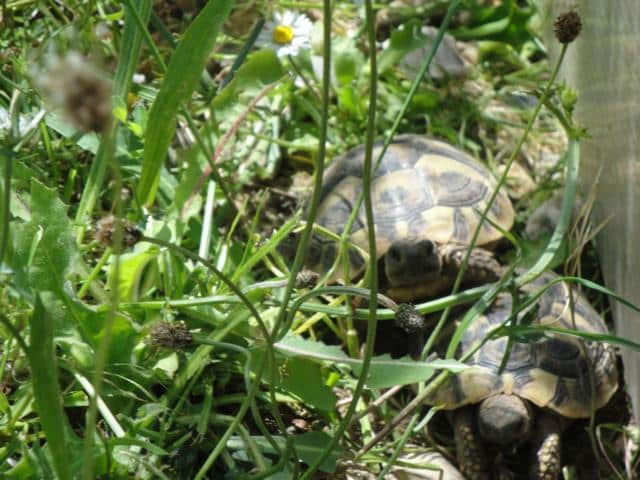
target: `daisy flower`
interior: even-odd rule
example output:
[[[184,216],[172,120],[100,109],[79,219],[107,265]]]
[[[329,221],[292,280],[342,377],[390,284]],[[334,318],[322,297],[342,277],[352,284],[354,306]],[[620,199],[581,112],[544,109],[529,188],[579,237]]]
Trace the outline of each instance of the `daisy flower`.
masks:
[[[279,58],[287,56],[296,56],[301,49],[305,49],[310,47],[310,40],[312,28],[312,23],[309,18],[302,14],[298,14],[291,11],[285,11],[281,13],[275,11],[272,19],[265,22],[263,29],[258,38],[258,42],[263,45],[271,47],[275,51]]]

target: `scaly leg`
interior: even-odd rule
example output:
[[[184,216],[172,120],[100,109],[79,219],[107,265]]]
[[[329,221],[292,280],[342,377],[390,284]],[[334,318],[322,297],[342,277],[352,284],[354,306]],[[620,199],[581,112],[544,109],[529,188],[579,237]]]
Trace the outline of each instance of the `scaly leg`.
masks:
[[[452,412],[452,420],[455,438],[458,463],[460,471],[469,480],[488,480],[489,476],[489,467],[486,455],[476,428],[475,415],[475,409],[471,407],[464,407]]]
[[[560,476],[562,467],[561,462],[561,426],[559,420],[551,414],[547,413],[541,413],[537,421],[536,443],[537,447],[533,467],[531,473],[531,480],[557,480]]]
[[[497,281],[501,276],[503,269],[490,251],[482,248],[473,248],[470,253],[468,265],[464,276],[464,280],[469,283],[476,284],[481,284],[489,282]],[[440,252],[443,265],[443,269],[450,273],[454,277],[460,269],[467,251],[467,247],[462,245],[446,244],[440,247]]]

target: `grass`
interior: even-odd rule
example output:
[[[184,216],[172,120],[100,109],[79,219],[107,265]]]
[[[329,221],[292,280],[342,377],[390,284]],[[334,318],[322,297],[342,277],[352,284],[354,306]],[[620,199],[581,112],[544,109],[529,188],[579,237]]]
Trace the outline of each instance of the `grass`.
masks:
[[[126,0],[122,2],[6,2],[2,4],[0,83],[0,362],[0,476],[8,478],[332,478],[351,459],[382,479],[411,443],[453,456],[437,427],[437,409],[422,404],[437,387],[464,368],[473,351],[457,351],[464,333],[502,291],[512,291],[571,258],[575,248],[590,254],[586,239],[569,237],[583,132],[572,123],[573,92],[555,82],[560,61],[550,68],[532,25],[537,14],[533,6],[507,0],[495,8],[480,2],[432,2],[420,8],[349,2],[158,2]],[[414,305],[421,315],[441,315],[420,360],[395,359],[374,350],[376,334],[383,337],[398,308],[391,298],[362,304],[379,293],[375,231],[369,227],[366,273],[353,285],[297,285],[316,227],[313,222],[320,205],[324,167],[337,155],[364,143],[364,187],[360,198],[370,227],[376,220],[368,182],[383,154],[374,157],[374,141],[380,138],[385,150],[398,132],[438,136],[486,161],[505,190],[512,163],[531,157],[549,130],[566,139],[553,146],[561,153],[553,165],[526,164],[536,186],[516,201],[518,220],[499,259],[512,266],[499,282],[462,290],[459,280],[450,294]],[[310,43],[302,52],[278,56],[264,38],[274,12],[284,9],[308,15],[315,24]],[[604,475],[619,478],[637,464],[615,442],[633,437],[622,418],[589,429]],[[555,229],[532,241],[524,232],[529,214],[561,183],[564,203]],[[474,51],[463,76],[430,77],[449,31]],[[537,341],[546,328],[514,321],[545,289],[520,297],[517,310],[483,340],[507,335],[511,342]],[[640,350],[638,344],[612,335],[547,327],[546,332]],[[611,298],[638,309],[589,278],[561,275],[560,280],[582,285],[599,306]],[[336,268],[349,264],[350,230],[359,209],[354,209],[344,234],[327,233],[339,245]],[[414,76],[401,61],[409,51],[424,49]],[[294,230],[299,238],[291,260],[280,253]],[[308,177],[304,196],[293,191],[293,174]],[[281,202],[281,193],[308,202],[297,210]],[[424,22],[440,27],[435,37],[424,37],[418,30]],[[361,320],[367,320],[366,334],[358,333]],[[416,391],[399,387],[417,383]]]

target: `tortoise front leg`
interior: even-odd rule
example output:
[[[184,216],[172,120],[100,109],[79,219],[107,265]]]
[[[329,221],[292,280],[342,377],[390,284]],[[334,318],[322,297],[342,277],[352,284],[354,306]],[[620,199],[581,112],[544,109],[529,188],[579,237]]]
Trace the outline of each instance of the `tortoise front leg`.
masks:
[[[537,420],[536,434],[535,438],[537,447],[530,477],[533,480],[556,480],[560,477],[561,469],[561,424],[557,417],[547,412],[542,412],[539,416]]]
[[[469,480],[488,480],[489,476],[489,467],[486,455],[476,428],[474,407],[464,407],[452,412],[452,422],[454,431],[456,447],[456,452],[459,468],[463,475]]]
[[[468,265],[464,277],[464,281],[475,284],[482,284],[497,281],[500,277],[503,271],[502,267],[490,251],[485,249],[476,247],[471,250]],[[440,247],[440,252],[444,271],[448,272],[450,276],[455,277],[460,269],[464,260],[468,247],[463,245],[445,244]]]

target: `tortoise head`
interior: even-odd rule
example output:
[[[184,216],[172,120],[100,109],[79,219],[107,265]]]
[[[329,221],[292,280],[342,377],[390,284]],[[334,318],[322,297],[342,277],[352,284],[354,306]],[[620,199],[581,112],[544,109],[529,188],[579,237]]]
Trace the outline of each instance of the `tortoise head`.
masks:
[[[478,412],[478,425],[481,436],[491,442],[504,446],[517,444],[527,439],[532,429],[533,420],[530,408],[527,402],[515,395],[501,394],[486,398],[480,405]]]
[[[441,275],[442,263],[438,247],[434,242],[425,239],[417,241],[404,239],[393,242],[383,257],[385,273],[390,286],[396,288],[418,286],[436,280]]]

